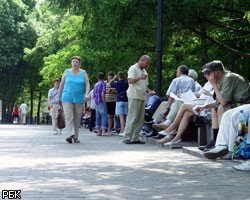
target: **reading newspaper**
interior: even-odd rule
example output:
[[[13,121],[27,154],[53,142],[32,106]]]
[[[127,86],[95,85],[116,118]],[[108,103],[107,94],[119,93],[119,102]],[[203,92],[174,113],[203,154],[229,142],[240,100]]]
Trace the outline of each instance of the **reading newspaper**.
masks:
[[[170,93],[170,96],[176,100],[179,100],[183,102],[184,103],[188,103],[195,104],[194,108],[193,106],[193,111],[196,115],[200,115],[202,116],[204,111],[200,113],[197,113],[196,108],[198,106],[205,106],[205,104],[208,104],[212,102],[213,101],[214,101],[212,97],[209,97],[205,99],[199,98],[197,98],[191,90],[190,90],[185,93],[179,95],[179,97],[176,95],[172,93]]]
[[[175,100],[179,100],[183,102],[184,103],[192,103],[198,105],[203,105],[205,103],[206,99],[201,99],[197,98],[191,90],[186,91],[188,92],[179,95],[179,97],[173,93],[170,93],[170,97],[174,98]]]

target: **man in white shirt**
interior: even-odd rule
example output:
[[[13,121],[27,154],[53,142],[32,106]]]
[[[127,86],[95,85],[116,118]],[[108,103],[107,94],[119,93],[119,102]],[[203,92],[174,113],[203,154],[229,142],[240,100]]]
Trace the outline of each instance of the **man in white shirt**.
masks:
[[[58,133],[57,121],[58,109],[58,89],[60,84],[60,80],[57,78],[55,79],[54,80],[53,85],[54,87],[49,90],[48,95],[48,104],[50,107],[52,122],[53,132],[56,136]],[[61,129],[59,129],[59,133],[61,134]]]
[[[166,121],[163,123],[158,124],[154,124],[152,127],[158,131],[166,129],[173,122],[182,103],[181,101],[175,101],[175,99],[169,95],[172,93],[176,95],[179,95],[184,93],[190,90],[195,93],[195,81],[191,78],[188,76],[189,70],[187,66],[185,65],[181,65],[177,68],[176,73],[176,77],[171,83],[166,93],[168,97],[168,101],[166,102],[162,102],[158,109],[162,109],[163,104],[165,108],[162,112],[162,116],[166,116]],[[163,136],[159,134],[158,135],[153,138],[155,139],[161,139]]]
[[[27,124],[26,123],[27,109],[27,105],[23,102],[25,101],[23,101],[20,107],[21,119],[23,125]]]

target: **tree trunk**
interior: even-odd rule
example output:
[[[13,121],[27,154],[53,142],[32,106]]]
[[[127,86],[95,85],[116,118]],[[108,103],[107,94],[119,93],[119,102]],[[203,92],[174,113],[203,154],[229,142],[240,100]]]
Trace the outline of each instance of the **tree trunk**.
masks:
[[[39,92],[39,96],[38,105],[37,111],[36,122],[38,124],[40,124],[40,110],[41,106],[42,94],[43,93]]]
[[[30,124],[33,124],[33,104],[34,92],[33,88],[30,88]]]
[[[7,110],[7,114],[9,115],[11,111],[11,100],[12,86],[12,71],[10,67],[9,67],[7,71],[8,75],[8,95]]]
[[[205,37],[204,37],[207,33],[206,34],[206,29],[205,22],[202,22],[200,26],[200,30],[202,34],[201,37],[201,45],[202,49],[201,54],[201,64],[202,66],[206,63],[208,62],[207,45],[207,42]]]

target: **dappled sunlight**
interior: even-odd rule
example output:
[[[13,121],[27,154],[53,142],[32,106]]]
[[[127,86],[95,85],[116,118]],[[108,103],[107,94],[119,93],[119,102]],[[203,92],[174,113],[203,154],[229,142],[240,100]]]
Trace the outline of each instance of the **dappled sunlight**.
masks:
[[[9,128],[1,133],[2,140],[0,140],[0,174],[1,178],[0,183],[1,187],[8,189],[21,189],[23,195],[29,199],[38,199],[43,196],[49,195],[52,198],[62,194],[64,198],[72,198],[81,199],[86,197],[90,197],[96,199],[124,199],[141,199],[142,195],[146,199],[186,199],[205,198],[211,194],[217,198],[222,196],[216,194],[212,194],[219,184],[223,184],[222,189],[233,186],[236,173],[231,167],[219,162],[203,159],[186,154],[179,150],[166,149],[151,145],[126,145],[121,143],[121,138],[115,137],[98,137],[90,133],[82,132],[80,138],[81,144],[67,144],[65,141],[65,134],[56,136],[52,135],[48,128],[44,130],[38,127],[36,134],[31,128],[27,133],[16,130],[11,133],[11,140],[9,137]],[[245,181],[248,179],[241,174],[240,178]],[[194,188],[199,188],[199,191],[194,191]]]

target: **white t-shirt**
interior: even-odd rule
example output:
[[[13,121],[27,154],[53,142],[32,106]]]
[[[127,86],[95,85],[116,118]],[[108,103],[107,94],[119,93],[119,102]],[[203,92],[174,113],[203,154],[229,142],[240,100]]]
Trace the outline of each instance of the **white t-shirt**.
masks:
[[[135,83],[131,84],[129,84],[129,89],[128,87],[127,94],[128,98],[135,99],[145,100],[146,91],[148,84],[148,78],[144,79],[146,80],[140,80]],[[136,78],[140,76],[142,75],[140,74],[148,75],[147,71],[144,69],[140,69],[140,68],[137,63],[133,65],[129,68],[128,75],[128,79],[131,78]]]
[[[27,105],[24,103],[22,103],[20,107],[21,111],[21,114],[27,114]]]
[[[89,92],[88,96],[90,100],[90,107],[91,109],[95,109],[95,104],[94,93],[94,89],[93,89]]]

